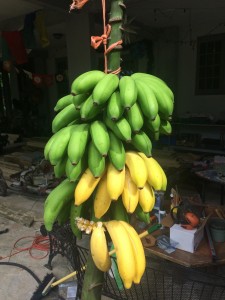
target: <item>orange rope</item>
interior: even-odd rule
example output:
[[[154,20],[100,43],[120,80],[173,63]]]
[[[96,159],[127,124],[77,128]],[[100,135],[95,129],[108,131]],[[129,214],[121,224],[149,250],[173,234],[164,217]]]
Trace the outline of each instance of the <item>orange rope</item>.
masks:
[[[102,0],[102,4],[103,22],[103,34],[100,36],[92,36],[91,39],[91,46],[95,49],[97,49],[102,43],[104,46],[104,72],[107,73],[108,73],[108,69],[107,54],[111,51],[117,46],[122,44],[122,40],[116,42],[111,45],[107,48],[107,42],[109,35],[111,31],[111,25],[109,24],[106,25],[106,17],[105,19],[106,11],[106,7],[105,0]],[[117,70],[114,70],[110,73],[119,74],[121,70],[120,66]]]
[[[73,2],[70,6],[70,11],[74,9],[80,9],[90,0],[73,0]]]

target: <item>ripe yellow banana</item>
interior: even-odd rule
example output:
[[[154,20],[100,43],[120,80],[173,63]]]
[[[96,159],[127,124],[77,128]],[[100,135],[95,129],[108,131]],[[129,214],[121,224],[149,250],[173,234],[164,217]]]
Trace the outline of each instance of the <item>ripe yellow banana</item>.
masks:
[[[105,230],[101,222],[98,222],[96,227],[94,227],[91,235],[90,242],[90,249],[93,260],[97,268],[101,270],[102,272],[106,272],[110,269],[111,265],[111,259],[109,255],[106,238],[105,234]]]
[[[161,189],[162,191],[166,191],[167,187],[167,178],[165,173],[163,169],[161,167],[162,175],[162,185]]]
[[[112,163],[109,163],[107,170],[107,190],[111,200],[117,200],[122,193],[124,188],[125,178],[125,167],[120,171],[119,171],[114,167]]]
[[[151,212],[155,204],[155,194],[153,189],[147,181],[143,189],[139,191],[139,203],[142,209],[145,213]]]
[[[82,175],[77,185],[74,193],[75,199],[75,205],[79,205],[86,201],[90,197],[101,178],[102,177],[95,178],[89,168],[87,168],[85,172]]]
[[[130,172],[131,177],[133,181],[137,186],[141,190],[144,186],[147,180],[148,175],[147,173],[147,169],[145,163],[141,157],[139,156],[137,152],[132,151],[128,151],[127,153],[126,151],[126,159],[125,163],[128,168]]]
[[[96,193],[94,199],[94,213],[96,218],[100,219],[108,210],[110,206],[111,202],[111,198],[108,192],[107,187],[107,173],[105,173],[103,177],[101,179],[98,185]]]
[[[133,213],[135,210],[137,206],[139,197],[139,191],[136,185],[133,181],[131,177],[131,175],[128,168],[125,168],[125,180],[124,189],[122,195],[122,200],[123,204],[126,209],[128,213]]]
[[[148,174],[148,178],[147,180],[150,185],[157,191],[162,189],[162,183],[163,185],[162,179],[163,181],[161,167],[156,160],[152,157],[147,158],[143,153],[139,152],[137,153],[142,157],[145,162],[147,169]]]
[[[116,253],[118,269],[120,275],[124,285],[126,289],[129,289],[132,285],[133,280],[134,280],[136,269],[134,256],[134,252],[132,244],[128,234],[126,230],[119,221],[113,220],[112,221],[106,222],[105,225],[114,245],[114,246]]]
[[[146,260],[143,246],[140,238],[138,234],[134,228],[129,224],[123,221],[119,221],[125,229],[127,232],[131,242],[133,248],[135,264],[135,275],[133,281],[135,284],[139,284],[142,277],[144,273],[146,265]]]

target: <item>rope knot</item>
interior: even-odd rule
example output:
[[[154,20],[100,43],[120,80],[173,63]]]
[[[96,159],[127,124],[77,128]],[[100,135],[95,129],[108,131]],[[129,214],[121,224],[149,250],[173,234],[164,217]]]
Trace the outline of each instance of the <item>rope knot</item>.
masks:
[[[107,40],[109,36],[111,30],[111,26],[108,24],[105,28],[104,33],[100,36],[91,36],[91,46],[95,49],[97,49],[101,44],[106,45],[107,45]]]

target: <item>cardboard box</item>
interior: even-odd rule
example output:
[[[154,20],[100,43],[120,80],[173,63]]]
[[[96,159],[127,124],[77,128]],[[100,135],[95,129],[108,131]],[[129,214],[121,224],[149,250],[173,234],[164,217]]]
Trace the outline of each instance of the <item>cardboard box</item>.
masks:
[[[199,227],[192,230],[188,230],[183,228],[180,224],[174,224],[174,225],[170,227],[170,238],[179,244],[176,247],[176,248],[189,252],[193,253],[197,248],[204,236],[204,228],[206,223],[208,219],[208,218],[204,219]]]

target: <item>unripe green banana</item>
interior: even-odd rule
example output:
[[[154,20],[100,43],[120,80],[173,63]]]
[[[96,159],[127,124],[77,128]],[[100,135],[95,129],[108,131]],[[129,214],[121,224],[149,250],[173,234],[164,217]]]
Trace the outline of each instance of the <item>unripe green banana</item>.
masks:
[[[82,212],[83,208],[83,204],[79,205],[80,206],[75,206],[73,202],[72,203],[70,209],[70,226],[73,233],[78,239],[81,239],[82,235],[82,233],[80,229],[78,229],[76,221],[76,218],[81,217]]]
[[[121,99],[122,106],[126,109],[130,109],[133,106],[137,99],[137,88],[135,82],[131,76],[124,76],[120,79],[119,83],[119,87]]]
[[[114,220],[119,220],[124,221],[128,223],[130,222],[128,214],[123,204],[121,197],[116,201],[113,201],[111,204],[110,209],[111,219]]]
[[[119,79],[117,75],[110,73],[111,74],[106,74],[96,85],[92,93],[94,104],[101,105],[105,103],[110,97],[117,88],[119,84]]]
[[[74,128],[76,129],[72,130],[70,140],[69,139],[67,154],[68,152],[68,158],[70,159],[71,163],[75,165],[79,162],[83,155],[88,141],[89,135],[89,129],[90,125],[88,124],[79,124]]]
[[[137,79],[137,78],[147,80],[150,82],[150,80],[153,84],[157,84],[159,87],[159,88],[164,90],[168,95],[171,99],[173,103],[174,101],[174,95],[172,91],[169,87],[163,80],[158,77],[155,76],[151,74],[143,73],[135,73],[131,75],[132,78]]]
[[[76,184],[72,183],[70,183],[68,179],[64,179],[58,186],[52,190],[48,196],[47,196],[44,207],[44,224],[47,231],[51,231],[54,223],[55,222],[57,217],[63,206],[67,205],[73,201],[74,197],[74,191]]]
[[[62,226],[70,219],[70,204],[73,203],[73,199],[71,199],[71,203],[69,203],[63,206],[58,215],[56,219],[59,225]]]
[[[110,142],[109,135],[106,127],[103,122],[97,120],[93,122],[90,127],[90,132],[92,140],[95,146],[101,154],[103,157],[107,156],[108,150],[109,152]]]
[[[71,88],[71,92],[75,94],[81,94],[91,92],[99,81],[106,75],[105,73],[99,70],[90,70],[92,71],[88,71],[78,76],[73,82]]]
[[[131,140],[131,130],[130,126],[128,122],[125,118],[123,118],[117,122],[114,122],[105,115],[104,116],[104,121],[107,127],[111,129],[111,130],[120,140],[125,141],[129,143]],[[117,124],[118,122],[119,126]]]
[[[80,108],[80,116],[83,121],[89,120],[93,118],[98,114],[101,112],[101,107],[94,105],[93,102],[92,95],[90,95],[82,104]]]
[[[49,152],[51,147],[53,143],[58,137],[58,135],[59,137],[61,133],[60,129],[59,131],[52,135],[49,139],[45,145],[44,150],[44,156],[46,160],[49,160]]]
[[[135,79],[135,82],[140,81],[146,84],[152,91],[155,95],[158,105],[159,115],[162,116],[163,119],[171,119],[174,107],[174,103],[173,98],[171,98],[170,94],[167,90],[166,92],[164,86],[166,86],[165,84],[163,85],[152,80],[145,76],[140,78]]]
[[[63,158],[54,166],[54,173],[56,178],[60,178],[65,175],[65,170],[66,164],[68,157],[67,159],[67,154],[65,153]]]
[[[74,96],[73,94],[68,94],[70,95],[67,95],[59,99],[56,104],[54,108],[54,112],[55,110],[56,112],[61,110],[64,109],[64,108],[72,103]]]
[[[82,104],[89,96],[89,94],[87,93],[83,94],[80,94],[73,96],[73,98],[72,102],[77,110],[80,110]]]
[[[121,104],[120,92],[116,91],[111,95],[107,104],[107,115],[112,121],[116,121],[117,120],[122,116],[123,112],[123,108]]]
[[[156,133],[154,132],[159,132],[160,123],[161,121],[159,115],[157,114],[156,118],[153,120],[146,119],[145,121],[145,125],[152,131],[150,132]]]
[[[126,113],[126,117],[131,128],[132,132],[137,133],[140,131],[143,126],[144,122],[144,120],[143,115],[139,106],[136,102]]]
[[[61,129],[66,126],[70,123],[75,120],[80,116],[79,111],[76,110],[74,104],[71,104],[67,106],[62,110],[55,116],[52,122],[52,132],[55,133]]]
[[[67,159],[67,160],[65,168],[66,175],[70,182],[76,182],[79,178],[82,173],[86,168],[87,164],[86,160],[86,156],[84,155],[81,159],[76,165],[72,165],[70,159]]]
[[[52,165],[57,165],[58,162],[62,160],[67,151],[67,147],[70,139],[72,129],[73,131],[75,126],[76,128],[76,125],[71,125],[73,126],[62,128],[60,131],[60,132],[54,140],[50,148],[48,155],[49,160]]]
[[[150,221],[150,217],[149,212],[147,213],[144,212],[141,207],[139,203],[136,208],[135,213],[137,217],[140,221],[146,223],[144,224],[148,224],[152,221]]]
[[[145,132],[141,131],[139,133],[134,135],[132,138],[132,142],[131,142],[134,147],[139,151],[144,153],[147,157],[151,157],[152,155],[152,144],[150,139],[146,134]]]
[[[109,152],[108,153],[110,162],[112,163],[115,168],[119,171],[123,170],[123,169],[125,165],[125,158],[126,160],[125,154],[125,150],[122,141],[118,138],[116,136],[113,132],[109,130],[110,144]]]
[[[161,119],[161,122],[159,130],[160,134],[169,135],[172,133],[172,127],[170,122],[166,120]]]
[[[137,100],[139,105],[140,105],[142,112],[145,116],[151,120],[154,120],[156,116],[158,113],[158,103],[156,99],[155,95],[153,92],[145,82],[140,80],[141,79],[136,79],[135,82],[137,86],[138,93]]]
[[[90,170],[95,178],[100,177],[103,173],[105,169],[105,157],[103,157],[96,147],[92,141],[89,143],[88,150],[88,166]]]

